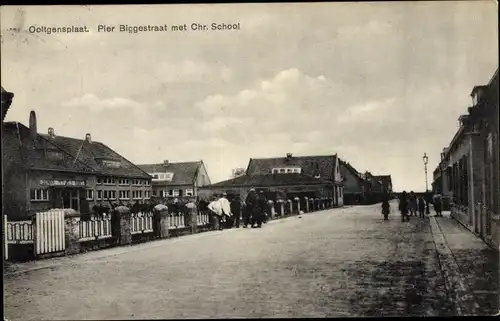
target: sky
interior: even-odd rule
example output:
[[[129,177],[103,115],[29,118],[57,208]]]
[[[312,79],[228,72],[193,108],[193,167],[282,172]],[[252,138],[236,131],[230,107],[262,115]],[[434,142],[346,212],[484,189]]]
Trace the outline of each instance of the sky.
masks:
[[[36,111],[39,132],[46,133],[51,126],[57,135],[82,138],[90,132],[93,140],[103,142],[136,164],[203,160],[213,183],[230,178],[233,168],[246,167],[250,158],[333,154],[350,163],[360,172],[368,171],[378,175],[391,174],[394,190],[425,191],[423,154],[427,152],[429,187],[443,147],[447,146],[458,128],[458,118],[471,103],[470,93],[473,86],[487,83],[498,67],[497,4],[493,1],[438,2],[225,4],[89,6],[1,6],[1,85],[16,95],[5,121],[18,121],[28,125],[29,111]],[[90,32],[59,34],[29,33],[30,26],[62,27],[67,25],[86,26]],[[240,30],[170,31],[171,25],[185,25],[189,28],[193,24],[239,24]],[[168,31],[131,33],[117,31],[120,25],[167,25]],[[97,32],[100,24],[116,27],[115,32]]]

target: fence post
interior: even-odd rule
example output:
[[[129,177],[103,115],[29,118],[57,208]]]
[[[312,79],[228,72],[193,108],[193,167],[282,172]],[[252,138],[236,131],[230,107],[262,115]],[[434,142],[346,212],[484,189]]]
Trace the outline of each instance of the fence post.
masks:
[[[191,229],[191,233],[193,234],[197,233],[197,213],[196,204],[192,202],[187,204],[186,205],[186,210],[188,214],[187,216],[189,219],[188,223]]]
[[[275,204],[276,212],[276,216],[281,217],[283,216],[283,211],[284,213],[283,206],[283,201],[280,199],[278,199]]]
[[[275,213],[276,215],[275,211],[274,202],[273,200],[269,200],[268,202],[269,216],[269,217],[271,220],[275,218]]]
[[[8,236],[7,227],[8,229],[7,220],[8,220],[7,215],[3,215],[3,230],[4,248],[4,258],[6,262],[8,259]]]
[[[118,235],[118,239],[119,245],[128,245],[132,243],[132,237],[130,225],[130,221],[131,213],[129,208],[125,206],[117,206],[113,211],[116,218],[119,223],[119,229],[117,229]]]
[[[156,224],[154,226],[155,231],[154,232],[157,237],[162,238],[168,238],[169,236],[169,218],[168,207],[162,204],[157,204],[153,209]]]
[[[304,197],[304,203],[305,207],[304,209],[305,213],[308,213],[310,211],[309,208],[309,201],[308,197]]]
[[[300,213],[300,199],[299,197],[295,197],[294,200],[295,205],[296,203],[296,214],[299,215]]]
[[[65,240],[66,244],[65,255],[71,255],[80,253],[81,248],[80,243],[80,218],[81,214],[73,210],[66,209],[64,212],[65,228]]]

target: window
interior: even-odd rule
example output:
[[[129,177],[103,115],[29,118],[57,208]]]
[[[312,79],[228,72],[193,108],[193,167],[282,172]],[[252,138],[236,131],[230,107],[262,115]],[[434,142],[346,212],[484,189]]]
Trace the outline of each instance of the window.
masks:
[[[193,196],[194,192],[193,194],[193,189],[186,189],[185,191],[185,195],[188,196]]]
[[[86,192],[86,199],[89,200],[93,200],[94,198],[94,190],[92,189],[87,189]]]
[[[47,201],[49,200],[48,193],[48,189],[31,189],[31,200],[34,201]]]
[[[101,163],[104,166],[110,168],[119,168],[121,167],[121,163],[119,161],[107,160],[102,160]]]
[[[183,195],[183,191],[184,190],[180,189],[178,191],[178,196],[183,197],[181,196],[185,196]]]
[[[102,180],[103,184],[108,185],[114,185],[116,184],[116,180],[114,178],[110,177],[106,177],[102,178]]]
[[[103,183],[103,181],[101,177],[98,177],[97,180],[97,184],[99,184],[99,185]]]
[[[280,174],[281,173],[285,173],[285,169],[281,168],[283,169],[279,169]]]
[[[124,178],[120,179],[118,181],[119,186],[120,185],[129,185],[129,180]]]
[[[169,190],[168,192],[168,196],[174,196],[174,191],[173,190]]]
[[[288,168],[287,170],[286,168],[286,172],[289,173],[293,172],[293,169]]]
[[[168,194],[166,190],[162,190],[162,197],[166,197],[165,198],[169,195]]]
[[[141,180],[137,179],[133,179],[132,182],[132,184],[138,186],[136,185],[141,185]]]
[[[279,170],[277,169],[272,169],[272,173],[274,174],[279,173]]]
[[[104,199],[108,199],[112,200],[116,199],[116,191],[106,191],[108,190],[102,192],[104,192]]]
[[[170,190],[169,192],[173,192],[173,196],[176,197],[180,196],[179,195],[179,190],[172,190],[174,191]]]
[[[158,179],[158,177],[159,179],[158,174],[150,174],[152,173],[148,174],[154,178],[152,179]]]
[[[157,196],[157,192],[158,191],[154,190],[152,191],[152,195],[156,197]]]
[[[144,199],[150,199],[151,195],[151,191],[144,191]]]
[[[103,198],[103,192],[102,190],[98,190],[97,193],[97,198],[98,200],[102,200]]]
[[[151,181],[150,180],[146,180],[145,183],[146,186],[150,186],[151,185]]]
[[[142,199],[142,191],[132,191],[132,198],[135,199]]]
[[[130,191],[126,190],[126,191],[121,190],[123,191],[119,191],[119,198],[122,199],[130,199]]]

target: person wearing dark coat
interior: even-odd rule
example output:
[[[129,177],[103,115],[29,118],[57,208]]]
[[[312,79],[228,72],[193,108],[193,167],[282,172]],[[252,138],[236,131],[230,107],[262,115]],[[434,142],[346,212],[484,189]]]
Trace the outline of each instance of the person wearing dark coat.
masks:
[[[233,227],[239,228],[240,226],[241,206],[241,201],[239,197],[240,196],[236,196],[231,200],[230,205],[231,212],[233,215]]]
[[[257,216],[255,222],[256,225],[257,223],[257,227],[261,227],[264,222],[265,224],[266,219],[266,215],[268,204],[267,199],[263,191],[260,191],[258,198],[258,207]]]
[[[244,223],[243,227],[246,228],[249,224],[253,225],[254,217],[256,216],[255,213],[258,209],[258,201],[255,189],[251,188],[249,192],[245,201],[246,207],[245,206],[244,219]]]
[[[410,219],[408,214],[409,210],[409,203],[408,196],[406,191],[403,191],[400,197],[399,202],[399,209],[401,213],[402,218],[402,222],[409,221]]]
[[[384,195],[382,203],[382,213],[384,216],[384,220],[388,220],[388,216],[390,212],[390,210],[389,197],[386,195]]]
[[[424,198],[422,196],[418,198],[418,204],[419,216],[420,218],[424,218],[426,216],[424,216],[426,205]]]

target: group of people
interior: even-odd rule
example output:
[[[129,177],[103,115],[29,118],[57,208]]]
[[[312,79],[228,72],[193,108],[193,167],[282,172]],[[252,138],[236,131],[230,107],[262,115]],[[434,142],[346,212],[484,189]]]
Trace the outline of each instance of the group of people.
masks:
[[[214,196],[211,202],[206,205],[206,209],[210,212],[212,219],[215,220],[219,230],[230,228],[240,228],[241,217],[243,220],[243,227],[246,228],[249,226],[255,228],[261,228],[263,224],[267,222],[269,216],[266,196],[261,190],[258,194],[253,188],[251,188],[244,202],[239,196],[232,197],[231,201],[228,200],[227,193],[223,193],[219,196]]]
[[[432,198],[432,200],[426,199],[422,196],[417,197],[415,193],[412,191],[409,193],[403,191],[399,199],[399,209],[401,216],[402,222],[409,221],[411,216],[417,216],[417,211],[420,218],[424,218],[426,209],[429,207],[429,203],[432,203],[436,212],[436,216],[442,216],[442,198],[438,191]],[[390,206],[387,198],[386,197],[382,203],[382,213],[384,216],[384,220],[388,220],[388,215],[390,211]]]

